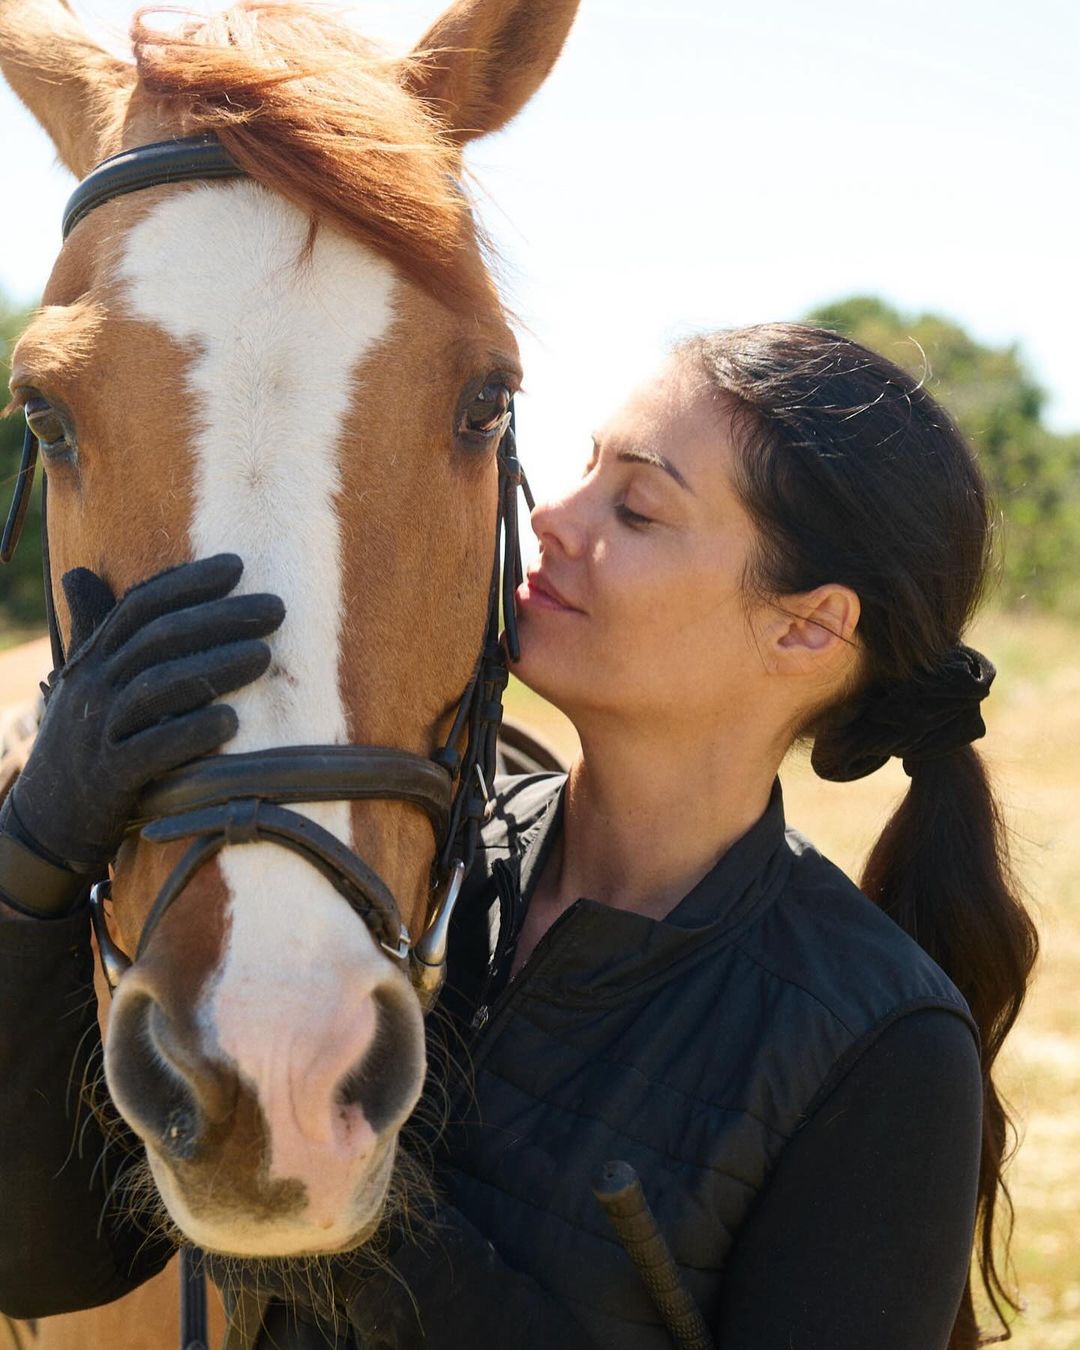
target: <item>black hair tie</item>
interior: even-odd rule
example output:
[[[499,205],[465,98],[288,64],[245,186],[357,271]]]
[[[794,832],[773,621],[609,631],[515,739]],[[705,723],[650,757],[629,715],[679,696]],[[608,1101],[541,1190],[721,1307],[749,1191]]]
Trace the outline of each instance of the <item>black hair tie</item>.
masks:
[[[992,663],[978,651],[958,643],[937,665],[904,682],[871,688],[848,720],[816,737],[811,758],[812,766],[819,777],[832,781],[849,781],[864,777],[882,767],[889,758],[900,758],[909,777],[917,764],[946,755],[982,737],[986,730],[979,706],[988,693],[996,672]]]

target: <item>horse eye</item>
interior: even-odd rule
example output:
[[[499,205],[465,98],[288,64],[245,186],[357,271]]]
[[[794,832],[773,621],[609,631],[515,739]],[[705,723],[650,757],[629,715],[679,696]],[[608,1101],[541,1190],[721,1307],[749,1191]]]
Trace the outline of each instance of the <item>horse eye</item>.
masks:
[[[457,430],[458,435],[469,438],[481,437],[489,438],[502,433],[509,412],[512,395],[508,387],[500,381],[490,381],[464,406]]]
[[[24,414],[27,424],[43,451],[59,450],[65,447],[68,441],[67,429],[60,414],[40,395],[32,395],[24,405]]]

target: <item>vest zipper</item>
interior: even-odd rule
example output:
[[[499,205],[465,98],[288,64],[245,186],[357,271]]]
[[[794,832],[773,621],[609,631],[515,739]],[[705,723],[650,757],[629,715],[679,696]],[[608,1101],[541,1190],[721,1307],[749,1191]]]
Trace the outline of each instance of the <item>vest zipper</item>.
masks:
[[[474,1071],[478,1068],[495,1038],[498,1026],[505,1021],[507,1012],[514,999],[549,959],[560,935],[580,906],[580,901],[575,901],[552,924],[540,939],[530,957],[491,1004],[483,1003],[478,1007],[471,1023],[472,1028],[483,1035],[478,1037],[471,1049],[471,1063]]]
[[[490,991],[495,977],[508,954],[507,949],[511,934],[515,932],[518,920],[518,880],[510,864],[505,859],[497,859],[493,865],[492,872],[500,907],[500,923],[498,939],[486,973],[476,1009],[470,1022],[470,1028],[475,1031],[483,1028],[488,1019],[490,1011]]]

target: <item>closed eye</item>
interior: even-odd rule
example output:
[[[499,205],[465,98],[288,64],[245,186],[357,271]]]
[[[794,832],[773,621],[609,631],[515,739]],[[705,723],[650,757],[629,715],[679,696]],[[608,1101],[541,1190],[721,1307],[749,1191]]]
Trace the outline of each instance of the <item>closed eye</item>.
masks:
[[[641,528],[655,523],[652,519],[632,510],[624,503],[616,503],[616,515],[622,522],[634,528]]]

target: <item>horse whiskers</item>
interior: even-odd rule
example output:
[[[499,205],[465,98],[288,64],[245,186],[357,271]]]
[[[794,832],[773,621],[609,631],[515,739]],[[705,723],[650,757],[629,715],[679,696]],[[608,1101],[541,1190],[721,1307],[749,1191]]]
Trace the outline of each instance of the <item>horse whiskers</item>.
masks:
[[[78,1109],[75,1113],[75,1126],[69,1160],[73,1152],[82,1158],[87,1129],[96,1124],[106,1150],[115,1147],[121,1149],[124,1154],[134,1157],[139,1156],[140,1148],[137,1141],[113,1106],[106,1087],[103,1063],[99,1057],[96,1062],[88,1060],[80,1087],[79,1106],[87,1109],[80,1124]]]
[[[94,1012],[93,1026],[97,1025],[96,1015],[97,1009],[97,1000],[96,993],[91,985],[84,997],[80,998],[73,993],[71,1007],[61,1015],[61,1021],[83,1014],[92,1008]]]
[[[444,1126],[449,1123],[449,1110],[452,1100],[460,1094],[465,1094],[467,1106],[476,1106],[475,1072],[472,1063],[471,1050],[464,1033],[440,1007],[432,1014],[431,1025],[435,1034],[429,1034],[427,1042],[428,1058],[437,1064],[437,1071],[428,1075],[422,1107],[437,1092]]]
[[[151,1240],[162,1238],[176,1246],[183,1237],[173,1223],[162,1202],[145,1157],[126,1151],[115,1175],[107,1185],[99,1216],[99,1232],[110,1212],[121,1214],[135,1228],[144,1234],[144,1246]],[[116,1145],[117,1139],[105,1141],[91,1176],[104,1169],[108,1153]]]
[[[91,1170],[89,1181],[90,1187],[94,1185],[99,1172],[104,1175],[105,1167],[110,1151],[116,1147],[115,1141],[104,1140],[101,1145],[98,1155]],[[119,1167],[117,1173],[119,1176]]]
[[[81,1119],[77,1110],[73,1119],[72,1139],[63,1166],[67,1166],[74,1155],[82,1159],[87,1128],[93,1123],[94,1119],[92,1112],[87,1112]]]
[[[76,1046],[73,1055],[65,1091],[65,1108],[70,1109],[71,1096],[82,1051],[87,1039],[96,1030],[96,1023],[85,1029]],[[97,1048],[97,1055],[93,1051],[84,1058],[79,1084],[84,1085],[92,1065],[101,1060],[100,1043]]]
[[[80,1123],[80,1106],[85,1104],[91,1107],[91,1119],[94,1115],[93,1103],[97,1096],[97,1090],[104,1077],[104,1067],[102,1049],[99,1042],[83,1060],[82,1052],[88,1038],[98,1030],[96,1021],[88,1026],[81,1035],[73,1053],[65,1091],[65,1112],[72,1116],[73,1126],[72,1141],[65,1163],[65,1167],[77,1148],[80,1158],[82,1154],[82,1138],[85,1132],[86,1122]],[[82,1064],[77,1101],[73,1102],[75,1078],[81,1058]]]
[[[123,1155],[136,1156],[137,1150],[132,1147],[132,1137],[122,1128],[101,1128],[102,1122],[95,1110],[87,1110],[80,1121],[79,1111],[75,1112],[71,1145],[61,1168],[67,1167],[74,1157],[83,1159],[88,1130],[97,1123],[102,1149],[90,1175],[90,1185],[92,1185],[110,1150],[120,1149]],[[100,1073],[93,1084],[94,1089],[101,1083]],[[80,1104],[82,1106],[86,1087],[84,1083]]]
[[[428,1169],[407,1147],[399,1147],[380,1224],[372,1238],[362,1247],[351,1253],[277,1258],[248,1258],[213,1256],[207,1261],[214,1279],[228,1300],[244,1289],[264,1292],[294,1309],[307,1309],[324,1328],[338,1335],[347,1325],[347,1298],[362,1288],[364,1276],[385,1273],[402,1283],[407,1295],[415,1303],[414,1297],[395,1270],[391,1258],[393,1239],[401,1234],[410,1244],[429,1238],[435,1193]]]
[[[433,1067],[423,1099],[402,1133],[378,1229],[362,1249],[345,1255],[274,1259],[212,1258],[213,1275],[225,1291],[245,1287],[265,1290],[294,1309],[310,1309],[319,1322],[339,1333],[347,1321],[345,1290],[362,1291],[365,1275],[386,1274],[398,1282],[415,1307],[415,1298],[394,1267],[391,1255],[396,1238],[411,1244],[439,1242],[434,1189],[431,1177],[435,1147],[450,1119],[454,1099],[445,1084],[466,1080],[466,1103],[473,1090],[471,1075],[460,1070],[464,1046],[452,1025],[443,1020],[440,1034],[429,1038],[429,1057]],[[98,1223],[100,1233],[113,1213],[120,1213],[141,1236],[140,1253],[159,1241],[175,1248],[192,1246],[170,1217],[160,1197],[141,1144],[116,1110],[108,1093],[101,1045],[85,1048],[96,1030],[96,1023],[84,1029],[74,1053],[67,1087],[68,1103],[76,1096],[70,1157],[83,1157],[89,1132],[96,1124],[101,1144],[90,1174],[90,1186],[105,1184]],[[338,1287],[347,1272],[350,1278]]]
[[[144,1164],[128,1169],[121,1183],[115,1189],[116,1201],[129,1223],[144,1235],[143,1247],[153,1241],[164,1241],[175,1248],[187,1241],[169,1215],[163,1204],[149,1171],[148,1165]]]
[[[161,1200],[145,1162],[141,1167],[133,1167],[126,1178],[126,1188],[117,1187],[117,1196],[125,1214],[142,1233],[143,1238],[136,1251],[133,1262],[154,1242],[163,1242],[176,1249],[185,1242],[184,1236],[172,1221]]]
[[[119,1172],[112,1182],[107,1185],[105,1194],[100,1208],[96,1234],[96,1237],[99,1241],[105,1229],[105,1219],[111,1208],[114,1197],[121,1189],[125,1180],[124,1172]]]
[[[154,1233],[148,1232],[143,1235],[142,1240],[136,1248],[132,1256],[132,1264],[133,1266],[141,1260],[143,1254],[156,1239],[167,1235],[163,1233]]]
[[[103,1057],[99,1057],[93,1061],[88,1061],[80,1090],[81,1103],[86,1106],[104,1136],[110,1139],[122,1140],[130,1151],[137,1152],[140,1146],[135,1136],[117,1110],[108,1091]]]

